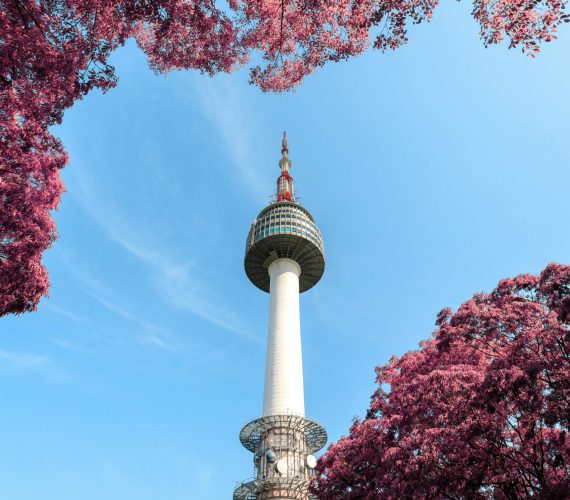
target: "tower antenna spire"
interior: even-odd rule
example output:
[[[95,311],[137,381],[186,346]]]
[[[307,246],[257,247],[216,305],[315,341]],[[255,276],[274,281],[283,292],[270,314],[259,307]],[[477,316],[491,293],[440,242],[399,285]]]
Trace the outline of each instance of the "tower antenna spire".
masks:
[[[286,158],[288,153],[288,147],[286,131],[283,132],[282,147],[282,154],[283,158]]]
[[[288,145],[286,131],[283,132],[282,147],[282,157],[279,162],[279,166],[281,170],[281,173],[277,180],[277,201],[294,201],[294,194],[293,179],[289,173],[292,163],[288,157]]]

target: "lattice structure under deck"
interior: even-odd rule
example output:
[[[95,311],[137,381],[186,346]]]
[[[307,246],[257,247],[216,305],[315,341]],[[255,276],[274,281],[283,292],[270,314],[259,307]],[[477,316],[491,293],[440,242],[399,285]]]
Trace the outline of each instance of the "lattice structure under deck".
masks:
[[[233,495],[233,500],[271,500],[276,499],[309,500],[308,485],[313,471],[306,459],[326,445],[327,437],[326,432],[322,426],[313,420],[297,415],[272,415],[253,420],[244,426],[240,434],[240,440],[246,448],[254,453],[254,470],[255,478],[238,484]]]

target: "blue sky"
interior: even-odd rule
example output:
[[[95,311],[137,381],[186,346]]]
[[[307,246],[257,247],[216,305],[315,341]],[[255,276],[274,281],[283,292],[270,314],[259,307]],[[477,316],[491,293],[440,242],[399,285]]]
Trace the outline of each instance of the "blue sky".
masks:
[[[247,84],[247,70],[211,79],[188,71],[158,78],[148,70],[144,57],[131,42],[113,55],[120,86],[103,96],[95,92],[66,113],[63,125],[55,129],[71,156],[63,175],[67,189],[56,217],[61,238],[45,256],[52,283],[50,298],[42,301],[38,313],[0,319],[0,499],[13,500],[86,500],[229,499],[235,483],[253,473],[252,455],[239,444],[238,433],[244,422],[260,414],[268,297],[249,283],[243,271],[243,253],[248,227],[274,190],[282,130],[287,129],[297,191],[317,220],[325,239],[328,266],[320,284],[302,296],[301,305],[307,413],[323,423],[334,441],[346,432],[354,415],[363,415],[374,387],[374,366],[413,348],[432,332],[436,313],[445,306],[456,307],[475,292],[491,289],[501,277],[540,270],[551,261],[569,263],[570,234],[568,227],[570,72],[567,63],[570,41],[568,28],[534,60],[503,46],[484,50],[467,3],[446,2],[437,9],[433,22],[412,28],[409,45],[391,54],[370,52],[359,58],[323,68],[292,94],[265,94]]]

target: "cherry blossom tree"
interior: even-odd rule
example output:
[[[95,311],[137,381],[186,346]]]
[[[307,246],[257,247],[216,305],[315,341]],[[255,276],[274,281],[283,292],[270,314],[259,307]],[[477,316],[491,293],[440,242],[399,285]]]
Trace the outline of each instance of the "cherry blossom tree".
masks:
[[[317,475],[311,486],[319,499],[443,498],[450,499],[481,498],[505,499],[570,497],[570,265],[549,264],[539,276],[523,275],[501,281],[491,293],[476,294],[454,313],[448,308],[439,313],[433,338],[420,344],[420,349],[392,359],[376,369],[378,387],[373,396],[365,419],[354,421],[348,435],[331,446],[318,462]]]
[[[61,122],[65,110],[95,87],[105,92],[116,84],[114,69],[108,62],[109,54],[132,37],[148,57],[151,67],[159,73],[179,69],[194,69],[210,75],[230,71],[246,63],[253,53],[261,63],[251,67],[251,81],[266,91],[282,91],[294,88],[308,74],[326,63],[358,55],[371,46],[381,50],[396,49],[407,41],[408,26],[431,18],[438,0],[228,0],[227,4],[213,0],[0,0],[0,315],[35,310],[40,298],[48,292],[48,274],[41,262],[42,254],[56,238],[56,229],[49,213],[57,208],[63,188],[58,172],[68,161],[61,143],[49,133],[49,126]],[[510,47],[519,47],[533,56],[541,43],[555,39],[558,26],[569,18],[564,14],[565,0],[474,0],[473,14],[481,27],[481,36],[486,46],[507,39]]]

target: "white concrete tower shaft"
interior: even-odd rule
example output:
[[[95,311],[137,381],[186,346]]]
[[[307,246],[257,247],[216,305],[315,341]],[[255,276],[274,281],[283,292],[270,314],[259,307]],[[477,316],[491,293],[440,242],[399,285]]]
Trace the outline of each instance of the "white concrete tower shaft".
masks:
[[[319,423],[305,416],[300,317],[300,295],[317,284],[324,273],[325,261],[323,237],[311,213],[295,199],[293,180],[290,171],[292,164],[288,157],[287,139],[285,132],[283,136],[276,196],[258,215],[251,225],[246,242],[244,265],[247,276],[255,286],[269,294],[269,316],[262,416],[254,419],[244,425],[240,432],[240,441],[253,455],[254,477],[238,484],[234,490],[233,500],[310,500],[309,483],[317,462],[314,454],[323,448],[327,441],[326,431]]]
[[[304,417],[304,397],[299,298],[299,278],[301,271],[299,264],[292,259],[280,258],[271,263],[268,270],[270,277],[270,303],[263,408],[263,416],[292,414]]]

